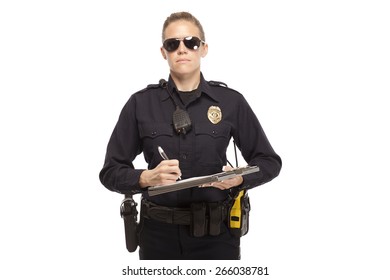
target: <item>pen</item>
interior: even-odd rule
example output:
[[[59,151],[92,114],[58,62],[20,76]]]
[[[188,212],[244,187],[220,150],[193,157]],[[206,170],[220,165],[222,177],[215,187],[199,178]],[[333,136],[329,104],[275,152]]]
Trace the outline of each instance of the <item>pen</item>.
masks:
[[[165,160],[169,160],[168,156],[166,155],[163,149],[159,146],[158,147],[158,151],[161,157]],[[181,180],[181,179],[180,175],[178,179]]]
[[[166,155],[163,149],[159,146],[158,145],[158,150],[161,157],[165,160],[169,160],[168,156]]]

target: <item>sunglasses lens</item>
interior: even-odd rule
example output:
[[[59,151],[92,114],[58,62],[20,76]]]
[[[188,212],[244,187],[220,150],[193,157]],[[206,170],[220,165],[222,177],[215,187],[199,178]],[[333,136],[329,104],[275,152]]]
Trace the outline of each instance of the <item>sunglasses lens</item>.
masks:
[[[188,38],[184,38],[183,43],[184,41],[185,46],[189,49],[195,50],[199,48],[201,41],[199,38],[195,37],[186,37]]]
[[[180,43],[180,41],[174,38],[170,39],[168,39],[164,41],[163,46],[168,52],[170,52],[174,51],[179,47]]]

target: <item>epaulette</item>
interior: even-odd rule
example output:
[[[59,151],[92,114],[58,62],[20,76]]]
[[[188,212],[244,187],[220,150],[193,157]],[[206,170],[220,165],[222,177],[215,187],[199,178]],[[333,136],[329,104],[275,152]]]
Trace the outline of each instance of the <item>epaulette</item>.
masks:
[[[159,88],[160,86],[160,84],[149,84],[147,87],[147,89],[154,88]]]
[[[161,86],[158,84],[151,84],[147,85],[144,89],[137,91],[140,92],[144,92],[150,89],[160,88],[159,87]]]
[[[228,87],[227,84],[224,83],[219,81],[208,81],[208,84],[212,86]]]

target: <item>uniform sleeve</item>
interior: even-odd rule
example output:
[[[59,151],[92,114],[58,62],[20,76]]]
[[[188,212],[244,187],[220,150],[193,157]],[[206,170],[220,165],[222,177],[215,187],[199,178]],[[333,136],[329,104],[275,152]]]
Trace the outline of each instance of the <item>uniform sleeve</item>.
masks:
[[[270,181],[279,175],[282,165],[281,158],[276,154],[267,138],[259,121],[255,114],[243,96],[240,95],[241,99],[237,111],[238,116],[237,117],[238,122],[236,125],[236,130],[233,135],[237,145],[240,150],[243,157],[248,164],[252,166],[257,166],[260,168],[260,172],[258,172],[244,176],[244,181],[242,185],[243,188],[248,189],[261,185]]]
[[[139,178],[144,169],[135,169],[132,163],[136,156],[141,153],[139,135],[135,109],[136,105],[136,101],[133,94],[122,110],[117,123],[110,138],[107,148],[104,165],[99,174],[99,178],[101,182],[107,189],[124,194],[127,193],[137,193],[141,191],[139,184]]]

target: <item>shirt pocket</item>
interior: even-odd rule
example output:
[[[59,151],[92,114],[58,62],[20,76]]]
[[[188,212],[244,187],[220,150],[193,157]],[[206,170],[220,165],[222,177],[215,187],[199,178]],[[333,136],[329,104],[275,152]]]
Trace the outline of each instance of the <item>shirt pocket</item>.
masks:
[[[162,160],[158,153],[157,146],[161,146],[166,151],[172,149],[173,141],[173,129],[171,125],[166,123],[146,123],[139,125],[139,132],[142,145],[142,150],[144,154],[145,159],[148,163],[150,167],[154,167]]]
[[[196,144],[196,153],[197,161],[202,165],[209,166],[209,167],[213,166],[217,171],[221,171],[221,167],[225,164],[226,160],[226,151],[230,141],[231,135],[231,128],[229,125],[222,123],[216,125],[209,123],[200,123],[195,126]]]

